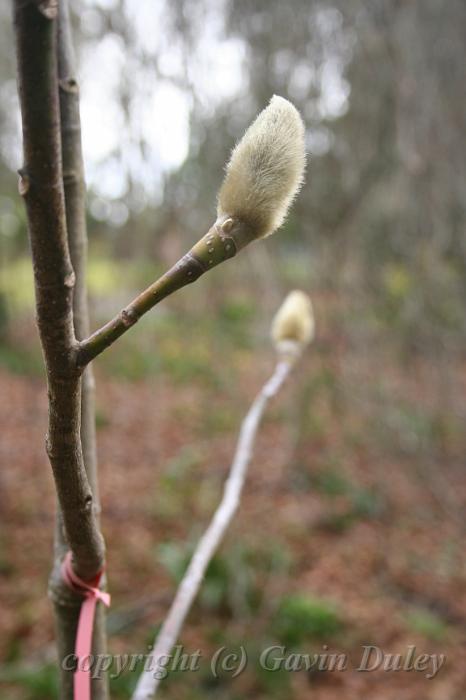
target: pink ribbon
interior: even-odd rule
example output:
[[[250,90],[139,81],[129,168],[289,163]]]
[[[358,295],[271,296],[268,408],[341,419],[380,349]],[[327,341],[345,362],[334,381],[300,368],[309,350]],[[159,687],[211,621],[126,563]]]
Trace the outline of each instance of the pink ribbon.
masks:
[[[102,569],[91,582],[86,582],[79,578],[72,569],[72,554],[69,550],[65,556],[62,565],[62,576],[69,588],[85,597],[81,607],[77,631],[75,647],[75,654],[77,658],[77,666],[74,676],[74,700],[91,700],[91,661],[90,656],[92,648],[92,638],[96,605],[99,600],[106,606],[110,606],[110,596],[107,592],[101,591],[98,587],[103,573]]]

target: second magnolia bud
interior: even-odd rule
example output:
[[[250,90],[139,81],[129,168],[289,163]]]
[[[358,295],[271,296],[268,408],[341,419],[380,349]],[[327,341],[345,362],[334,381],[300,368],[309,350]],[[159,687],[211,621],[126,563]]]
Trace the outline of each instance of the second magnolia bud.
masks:
[[[312,305],[311,301],[308,295],[303,292],[298,290],[290,292],[277,312],[272,323],[271,335],[276,347],[279,352],[290,350],[294,347],[299,350],[312,341],[315,333],[315,324]]]

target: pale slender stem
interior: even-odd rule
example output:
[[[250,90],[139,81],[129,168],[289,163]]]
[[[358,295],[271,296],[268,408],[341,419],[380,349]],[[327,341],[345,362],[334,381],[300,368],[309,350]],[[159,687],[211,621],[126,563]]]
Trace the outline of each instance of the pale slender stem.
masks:
[[[187,615],[198,592],[207,568],[229,526],[238,507],[253,449],[258,428],[268,402],[279,390],[294,364],[294,358],[288,357],[278,361],[274,372],[255,399],[242,424],[235,454],[225,486],[222,499],[207,529],[199,542],[185,574],[179,586],[174,600],[157,637],[153,650],[135,689],[132,700],[149,700],[154,697],[160,682],[160,672],[178,637]]]

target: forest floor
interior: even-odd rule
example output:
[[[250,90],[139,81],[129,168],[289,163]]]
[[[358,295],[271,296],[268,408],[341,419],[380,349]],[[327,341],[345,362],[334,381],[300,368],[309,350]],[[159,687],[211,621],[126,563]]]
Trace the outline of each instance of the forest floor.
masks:
[[[323,700],[464,700],[466,690],[466,570],[464,553],[466,484],[466,437],[455,402],[442,405],[445,378],[420,361],[404,373],[385,362],[382,378],[375,360],[348,355],[347,345],[323,333],[314,353],[310,352],[267,413],[251,466],[244,498],[232,529],[208,573],[203,590],[190,615],[180,641],[187,653],[201,650],[199,671],[170,673],[160,695],[169,698],[279,698]],[[272,351],[259,361],[248,349],[238,349],[230,371],[211,372],[209,355],[202,366],[172,367],[172,374],[155,373],[142,378],[111,377],[98,366],[98,426],[102,519],[108,553],[108,582],[112,597],[109,646],[112,654],[145,653],[166,610],[193,546],[217,504],[233,451],[241,417],[273,365]],[[0,536],[0,685],[3,699],[39,700],[54,697],[53,618],[46,591],[51,558],[55,506],[52,478],[43,450],[47,400],[42,376],[26,376],[0,369],[0,462],[0,501],[2,524]],[[265,670],[260,653],[274,645],[285,646],[287,653],[316,654],[325,668],[325,653],[344,654],[346,670]],[[223,646],[234,651],[243,646],[249,658],[244,672],[234,680],[226,671],[214,678],[209,665],[214,652]],[[370,663],[400,653],[402,665],[417,660],[419,669],[358,671],[366,645],[374,645]],[[137,675],[128,671],[112,681],[113,697],[128,698]],[[455,396],[465,395],[466,371],[457,371]]]

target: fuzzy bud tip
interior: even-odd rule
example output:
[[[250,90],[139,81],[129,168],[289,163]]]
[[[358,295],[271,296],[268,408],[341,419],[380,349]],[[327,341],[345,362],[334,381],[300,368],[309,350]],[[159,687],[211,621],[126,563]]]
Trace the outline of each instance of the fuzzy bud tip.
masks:
[[[272,325],[271,334],[277,350],[290,351],[293,347],[301,349],[313,340],[315,332],[315,323],[312,305],[311,301],[308,295],[301,291],[296,290],[289,293],[277,312],[273,320]]]
[[[298,111],[288,100],[278,96],[274,96],[267,107],[260,113],[233,150],[230,160],[226,167],[226,175],[218,196],[218,218],[230,217],[241,222],[248,230],[251,240],[271,235],[283,222],[291,204],[302,184],[305,166],[304,124]]]

